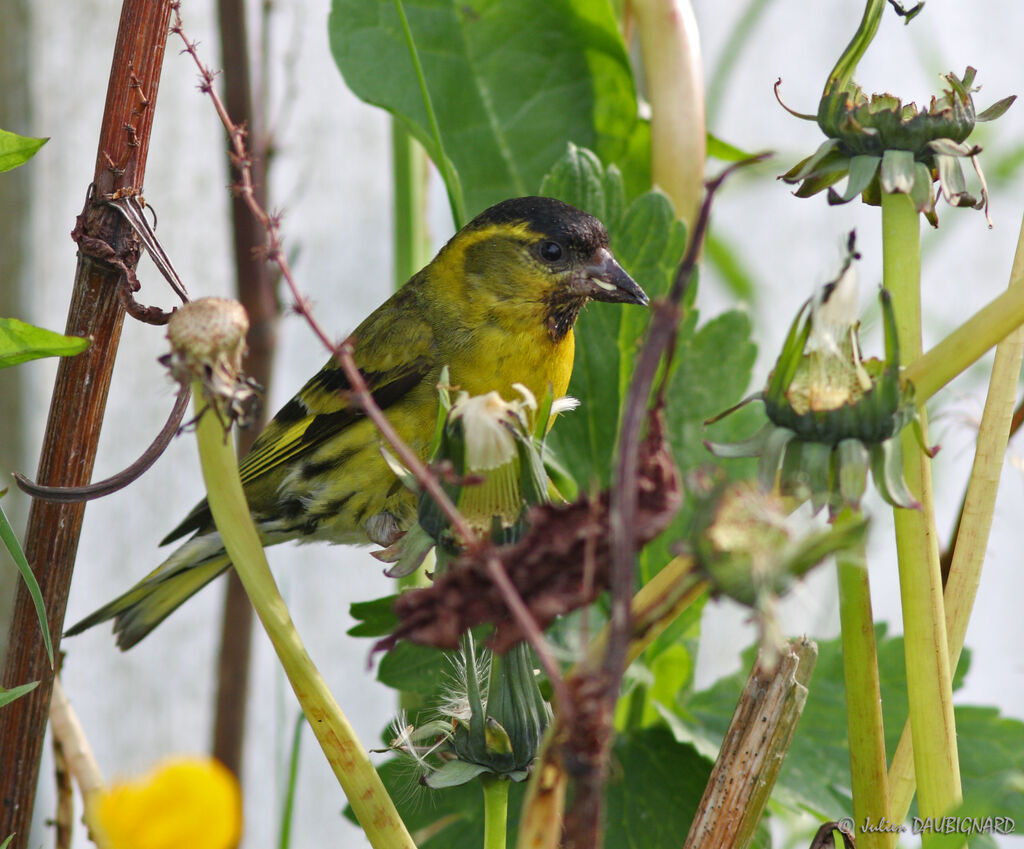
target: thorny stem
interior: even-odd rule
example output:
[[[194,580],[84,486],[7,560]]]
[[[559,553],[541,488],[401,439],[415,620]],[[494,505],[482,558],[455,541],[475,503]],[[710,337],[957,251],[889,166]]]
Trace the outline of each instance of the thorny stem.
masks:
[[[976,453],[953,550],[944,596],[950,669],[954,671],[960,658],[967,626],[979,584],[1007,441],[1014,417],[1013,408],[1024,348],[1024,327],[1020,327],[997,345],[988,393],[978,435]],[[904,729],[890,768],[891,812],[895,822],[903,822],[916,786],[909,724]],[[1024,291],[1024,221],[1023,220],[1008,288],[1012,291]]]
[[[327,350],[331,351],[349,379],[352,401],[360,406],[374,422],[399,459],[436,501],[454,528],[467,543],[467,548],[472,551],[479,550],[480,542],[441,487],[437,479],[415,453],[405,445],[379,408],[374,403],[352,356],[352,343],[334,344],[313,314],[308,301],[299,289],[283,250],[278,217],[269,215],[259,203],[254,193],[250,161],[245,145],[245,134],[242,128],[233,123],[212,84],[215,75],[198,58],[195,44],[187,39],[183,31],[180,15],[180,3],[173,4],[174,20],[171,31],[179,36],[185,44],[185,51],[191,56],[198,67],[201,79],[201,91],[209,96],[228,134],[239,170],[238,192],[266,232],[267,243],[265,248],[267,259],[278,267],[295,301],[294,311],[305,319],[314,334]]]
[[[908,697],[921,816],[944,816],[960,802],[961,793],[950,670],[935,521],[930,462],[918,446],[911,428],[903,431],[904,475],[921,506],[921,510],[894,509],[904,630]],[[909,196],[882,192],[883,282],[892,295],[901,349],[909,361],[921,355],[920,246],[920,220]],[[919,410],[923,438],[927,441],[927,419],[923,406]],[[926,847],[931,838],[925,834]]]
[[[885,743],[881,707],[881,697],[873,619],[864,540],[855,547],[837,556],[837,565],[842,643],[854,819],[858,823],[891,821],[887,780]],[[861,849],[892,849],[895,845],[895,832],[867,832],[861,834],[858,839]]]
[[[633,532],[637,508],[638,455],[643,421],[648,414],[648,403],[659,365],[665,356],[671,357],[678,326],[683,314],[681,303],[694,273],[709,219],[712,199],[724,180],[736,169],[761,160],[761,156],[731,166],[707,185],[705,197],[691,232],[689,244],[667,299],[656,303],[648,335],[638,358],[633,380],[625,401],[615,478],[611,489],[609,514],[611,615],[609,619],[607,650],[600,666],[605,722],[612,714],[627,663],[632,619],[630,607],[634,577],[635,543]],[[573,813],[567,821],[584,832],[579,835],[567,834],[566,844],[573,845],[587,839],[586,831],[595,829],[594,817],[600,817],[600,794],[610,741],[608,734],[595,766],[599,774],[586,776],[579,782]]]
[[[538,659],[554,691],[558,706],[567,718],[571,716],[572,706],[564,681],[553,653],[539,626],[499,560],[493,556],[488,556],[485,561],[485,566],[489,575],[502,594],[515,620],[522,630],[527,640],[537,653]]]
[[[246,150],[244,130],[233,123],[212,84],[214,75],[200,60],[194,43],[185,36],[180,15],[180,3],[172,5],[174,20],[171,31],[179,36],[199,70],[202,92],[209,96],[228,134],[239,173],[238,192],[267,234],[266,255],[279,269],[295,301],[295,311],[305,319],[314,334],[333,355],[349,381],[351,401],[363,409],[400,460],[435,501],[459,536],[464,540],[467,553],[479,553],[483,544],[442,488],[438,479],[414,451],[406,445],[380,408],[376,405],[354,360],[352,342],[333,343],[314,316],[308,302],[299,289],[283,250],[278,217],[269,215],[262,207],[254,194],[250,160]],[[560,677],[550,649],[544,640],[539,627],[506,577],[506,585],[498,584],[513,614],[519,609],[517,621],[527,635],[554,687],[559,688]],[[493,578],[496,573],[492,566],[488,568]]]
[[[632,533],[637,507],[638,454],[642,424],[648,410],[648,400],[662,356],[671,356],[679,322],[682,317],[681,302],[694,272],[709,219],[712,199],[724,180],[737,168],[759,161],[762,156],[733,165],[708,184],[705,197],[694,225],[687,252],[682,261],[667,299],[656,303],[648,337],[638,359],[634,377],[625,401],[615,480],[610,493],[611,577],[612,604],[608,648],[602,668],[614,677],[616,687],[609,687],[609,698],[613,700],[626,657],[630,626],[629,602],[632,594],[633,564],[635,540]]]

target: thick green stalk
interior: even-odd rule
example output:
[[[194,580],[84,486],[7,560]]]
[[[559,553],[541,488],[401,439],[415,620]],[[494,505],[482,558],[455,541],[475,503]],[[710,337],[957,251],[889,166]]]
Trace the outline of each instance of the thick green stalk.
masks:
[[[913,384],[918,403],[922,403],[972,364],[1024,322],[1024,286],[1013,286],[976,313],[929,351],[908,365],[903,374],[903,378]]]
[[[1009,432],[1024,349],[1024,328],[1019,327],[997,345],[987,398],[979,429],[976,452],[964,504],[963,517],[957,537],[944,595],[950,668],[955,669],[959,660],[967,627],[980,579]],[[904,729],[890,768],[891,810],[899,822],[909,809],[915,786],[915,776],[909,724]],[[1024,294],[1024,221],[1022,221],[1009,287],[1011,293]]]
[[[700,44],[697,24],[690,0],[632,0],[632,10],[635,17],[651,111],[651,181],[672,200],[677,216],[688,225],[693,225],[699,211],[704,192],[704,175],[706,155],[706,128]]]
[[[393,242],[394,288],[398,289],[430,261],[430,248],[426,225],[426,193],[427,157],[423,148],[396,117],[391,117],[393,190]],[[399,591],[412,587],[425,586],[430,582],[427,575],[433,559],[432,553],[423,565],[412,573],[396,579]],[[413,712],[423,706],[423,695],[401,690],[397,695],[400,709]]]
[[[484,795],[484,849],[506,849],[509,779],[486,774],[481,776],[481,783]]]
[[[396,290],[430,261],[430,242],[427,234],[425,201],[427,169],[427,157],[422,147],[394,116],[391,120],[393,187],[393,242],[394,282]]]
[[[196,433],[210,508],[231,560],[275,649],[303,710],[371,845],[379,849],[416,848],[367,754],[302,644],[268,566],[258,534],[253,524],[238,474],[237,459],[217,417],[205,411],[202,384],[196,383],[193,388],[198,423]]]
[[[885,745],[875,636],[864,542],[855,548],[837,556],[837,565],[842,643],[854,819],[858,827],[866,825],[883,826],[885,822],[892,822],[890,814]],[[856,833],[859,849],[892,849],[895,845],[896,832],[863,830]]]
[[[903,618],[909,707],[918,790],[918,806],[922,816],[943,816],[961,801],[961,789],[938,545],[935,528],[930,459],[919,448],[912,427],[903,432],[904,476],[921,505],[920,510],[894,508]],[[921,355],[920,244],[920,220],[908,195],[882,193],[883,257],[883,283],[892,295],[900,344],[905,360],[912,361]],[[923,407],[919,409],[923,438],[927,441],[927,417]],[[931,838],[926,834],[923,844],[928,845]]]

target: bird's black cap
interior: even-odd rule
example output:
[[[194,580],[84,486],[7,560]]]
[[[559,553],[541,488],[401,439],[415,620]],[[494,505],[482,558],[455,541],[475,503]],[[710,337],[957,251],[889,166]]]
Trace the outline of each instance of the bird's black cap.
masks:
[[[608,245],[608,236],[604,226],[597,218],[557,199],[537,196],[528,196],[505,200],[483,211],[467,225],[466,229],[473,230],[495,225],[525,223],[534,231],[577,250],[584,255],[597,248]]]

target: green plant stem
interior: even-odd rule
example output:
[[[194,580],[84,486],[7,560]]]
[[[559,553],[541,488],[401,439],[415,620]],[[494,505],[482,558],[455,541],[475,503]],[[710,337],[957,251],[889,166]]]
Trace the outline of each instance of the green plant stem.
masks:
[[[393,243],[394,285],[396,290],[430,261],[430,245],[426,225],[426,197],[427,158],[424,150],[397,118],[392,115],[391,122],[393,188]],[[397,578],[398,591],[428,585],[434,554],[430,554],[423,564],[411,574]],[[397,696],[401,710],[414,711],[423,706],[423,695],[414,692],[400,691]]]
[[[294,728],[290,752],[288,772],[288,779],[283,802],[278,845],[280,849],[290,849],[291,839],[291,831],[296,793],[300,751],[301,735],[304,722],[304,717],[301,713],[297,718]]]
[[[875,636],[864,542],[836,557],[837,564],[844,675],[846,698],[854,820],[857,824],[891,822],[887,776],[885,743]],[[859,849],[893,849],[896,833],[865,831],[857,834]]]
[[[484,795],[484,849],[505,849],[507,836],[507,816],[508,806],[509,780],[493,775],[483,775],[480,779]]]
[[[391,118],[393,189],[393,252],[395,289],[399,288],[430,261],[430,246],[426,225],[426,194],[427,158],[424,150],[397,118]]]
[[[904,476],[921,505],[920,510],[894,509],[904,631],[909,709],[921,816],[945,815],[961,801],[961,791],[939,555],[935,523],[930,460],[921,450],[910,427],[903,431]],[[915,360],[921,353],[920,246],[920,220],[911,200],[907,195],[882,193],[883,261],[883,283],[892,294],[901,351],[906,359]],[[927,419],[924,407],[919,408],[923,438],[927,441]],[[932,836],[924,835],[924,844],[927,848]]]
[[[268,566],[258,534],[252,522],[238,474],[237,459],[217,417],[211,414],[204,415],[203,387],[197,383],[193,388],[198,423],[196,430],[200,456],[211,512],[230,558],[277,653],[302,708],[371,845],[377,849],[415,848],[414,844],[367,754],[302,644]]]
[[[1024,322],[1024,287],[1012,286],[966,321],[933,348],[909,364],[903,372],[903,377],[915,386],[915,397],[918,403],[923,403],[951,380],[969,367],[988,351]]]
[[[851,81],[857,65],[877,32],[886,4],[886,0],[868,0],[858,29],[840,57],[829,76],[825,89],[826,93],[831,87],[843,87]]]
[[[955,670],[959,660],[967,627],[980,579],[1011,422],[1024,349],[1024,328],[1019,327],[997,345],[986,402],[979,429],[975,458],[965,497],[962,518],[944,593],[950,669]],[[897,821],[902,821],[908,811],[916,783],[909,724],[904,729],[890,768],[891,810]],[[1019,295],[1024,293],[1024,220],[1022,223],[1008,290]]]

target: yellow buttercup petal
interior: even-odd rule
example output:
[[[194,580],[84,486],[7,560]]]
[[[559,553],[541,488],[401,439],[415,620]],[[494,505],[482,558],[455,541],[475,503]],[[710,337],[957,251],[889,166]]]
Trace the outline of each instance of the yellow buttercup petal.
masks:
[[[215,759],[174,759],[158,767],[138,781],[116,784],[95,801],[94,824],[102,833],[103,845],[109,849],[228,849],[237,843],[242,827],[241,796],[238,784],[232,773]]]

